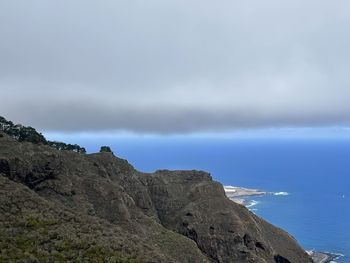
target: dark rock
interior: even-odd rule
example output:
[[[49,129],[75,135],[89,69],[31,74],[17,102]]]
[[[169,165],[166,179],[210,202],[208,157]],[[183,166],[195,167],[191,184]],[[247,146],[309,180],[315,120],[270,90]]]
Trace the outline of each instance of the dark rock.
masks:
[[[279,255],[278,255],[273,258],[275,258],[275,262],[278,263],[292,263],[290,261],[283,257]]]
[[[5,159],[0,159],[0,174],[2,174],[8,177],[10,176],[10,167],[8,161]]]

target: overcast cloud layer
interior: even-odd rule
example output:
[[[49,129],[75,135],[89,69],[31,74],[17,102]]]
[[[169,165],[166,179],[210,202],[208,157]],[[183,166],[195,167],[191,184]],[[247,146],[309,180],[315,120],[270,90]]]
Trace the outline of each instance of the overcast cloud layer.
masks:
[[[39,1],[35,0],[27,1],[4,0],[0,2],[0,114],[15,121],[34,126],[42,130],[67,131],[124,130],[136,132],[175,133],[228,131],[243,128],[282,127],[345,126],[350,125],[350,1],[346,0],[286,0],[213,1],[205,0],[157,0],[93,1],[81,0]]]

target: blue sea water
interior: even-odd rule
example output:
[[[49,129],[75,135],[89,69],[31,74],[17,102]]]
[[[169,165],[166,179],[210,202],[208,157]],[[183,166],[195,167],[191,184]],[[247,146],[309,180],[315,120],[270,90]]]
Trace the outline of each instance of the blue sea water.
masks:
[[[110,145],[117,155],[126,159],[138,169],[147,172],[151,172],[157,169],[197,169],[209,171],[214,179],[225,185],[243,186],[249,188],[255,188],[271,192],[289,192],[287,196],[268,195],[253,198],[260,203],[253,207],[254,212],[271,223],[284,229],[294,236],[305,249],[310,250],[327,251],[346,255],[336,261],[341,263],[350,262],[350,140],[346,139],[266,139],[192,138],[180,137],[170,138],[166,137],[104,138],[54,138],[50,139],[71,140],[84,146],[91,152],[97,152],[100,145]]]

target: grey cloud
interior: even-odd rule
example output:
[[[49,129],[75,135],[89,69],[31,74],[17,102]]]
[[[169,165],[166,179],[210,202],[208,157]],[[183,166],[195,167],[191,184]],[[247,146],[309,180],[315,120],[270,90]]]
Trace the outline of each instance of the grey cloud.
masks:
[[[43,1],[5,1],[0,2],[0,114],[16,121],[35,126],[43,130],[72,131],[125,130],[136,132],[179,133],[207,131],[228,131],[241,128],[306,126],[349,125],[350,119],[350,80],[348,76],[350,69],[350,37],[348,30],[350,23],[350,3],[346,1],[280,1],[276,0],[258,1],[181,1],[140,0],[124,1]]]

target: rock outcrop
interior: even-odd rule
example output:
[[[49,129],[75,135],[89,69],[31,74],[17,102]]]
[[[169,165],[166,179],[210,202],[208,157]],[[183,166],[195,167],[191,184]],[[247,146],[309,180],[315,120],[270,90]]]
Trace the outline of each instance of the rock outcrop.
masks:
[[[0,131],[0,262],[182,262],[212,262],[305,263],[313,261],[289,234],[271,225],[250,212],[246,208],[231,201],[226,197],[222,185],[212,180],[210,174],[200,171],[170,171],[164,170],[153,173],[142,173],[136,170],[125,160],[115,157],[112,153],[82,154],[70,151],[59,151],[49,146],[18,141]]]

